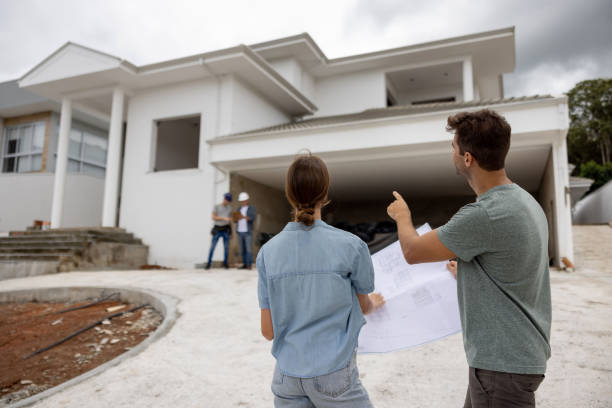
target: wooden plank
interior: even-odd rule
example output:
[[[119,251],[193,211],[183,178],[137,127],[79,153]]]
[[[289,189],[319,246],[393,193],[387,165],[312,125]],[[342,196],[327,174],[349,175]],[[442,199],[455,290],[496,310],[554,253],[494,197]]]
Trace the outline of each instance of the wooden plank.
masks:
[[[41,112],[33,114],[26,115],[8,118],[4,118],[4,127],[11,126],[25,124],[33,122],[50,120],[51,112],[47,111],[45,112]]]
[[[45,136],[42,155],[42,161],[41,168],[40,172],[43,173],[47,171],[48,154],[50,145],[51,129],[52,122],[51,119],[51,114],[49,114],[46,120],[45,132]]]

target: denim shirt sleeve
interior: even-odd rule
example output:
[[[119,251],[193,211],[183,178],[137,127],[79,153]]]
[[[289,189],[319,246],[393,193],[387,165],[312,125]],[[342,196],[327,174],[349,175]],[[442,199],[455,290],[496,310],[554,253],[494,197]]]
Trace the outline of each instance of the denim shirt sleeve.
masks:
[[[357,249],[357,253],[350,276],[351,282],[357,293],[362,294],[367,294],[374,291],[374,271],[370,253],[367,246],[363,241],[359,240],[359,245]]]
[[[265,269],[264,259],[263,252],[263,247],[259,252],[259,253],[256,259],[256,265],[258,272],[258,297],[260,309],[270,309],[269,301],[267,279]]]

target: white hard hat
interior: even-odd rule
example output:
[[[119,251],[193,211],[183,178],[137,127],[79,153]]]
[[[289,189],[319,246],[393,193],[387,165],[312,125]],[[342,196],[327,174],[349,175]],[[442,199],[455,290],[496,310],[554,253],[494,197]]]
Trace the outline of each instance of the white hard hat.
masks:
[[[242,192],[239,194],[238,201],[245,201],[250,199],[249,194],[246,192]]]

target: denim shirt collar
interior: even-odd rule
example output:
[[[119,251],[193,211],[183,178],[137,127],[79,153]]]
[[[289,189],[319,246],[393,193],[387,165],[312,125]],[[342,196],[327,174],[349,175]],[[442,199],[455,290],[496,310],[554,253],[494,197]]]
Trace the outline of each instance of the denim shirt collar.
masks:
[[[284,231],[308,231],[318,226],[327,226],[327,224],[323,221],[317,218],[312,226],[306,226],[305,224],[298,222],[289,222],[283,230]]]

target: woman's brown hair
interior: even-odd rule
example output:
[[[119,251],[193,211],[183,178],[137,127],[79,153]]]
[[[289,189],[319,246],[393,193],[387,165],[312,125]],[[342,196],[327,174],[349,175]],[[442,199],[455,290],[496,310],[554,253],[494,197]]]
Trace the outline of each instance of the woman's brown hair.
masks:
[[[314,222],[314,215],[316,204],[326,205],[329,187],[329,174],[325,163],[318,157],[308,153],[298,155],[289,168],[287,173],[285,187],[285,193],[288,200],[294,209],[294,214],[297,221],[310,227]]]

